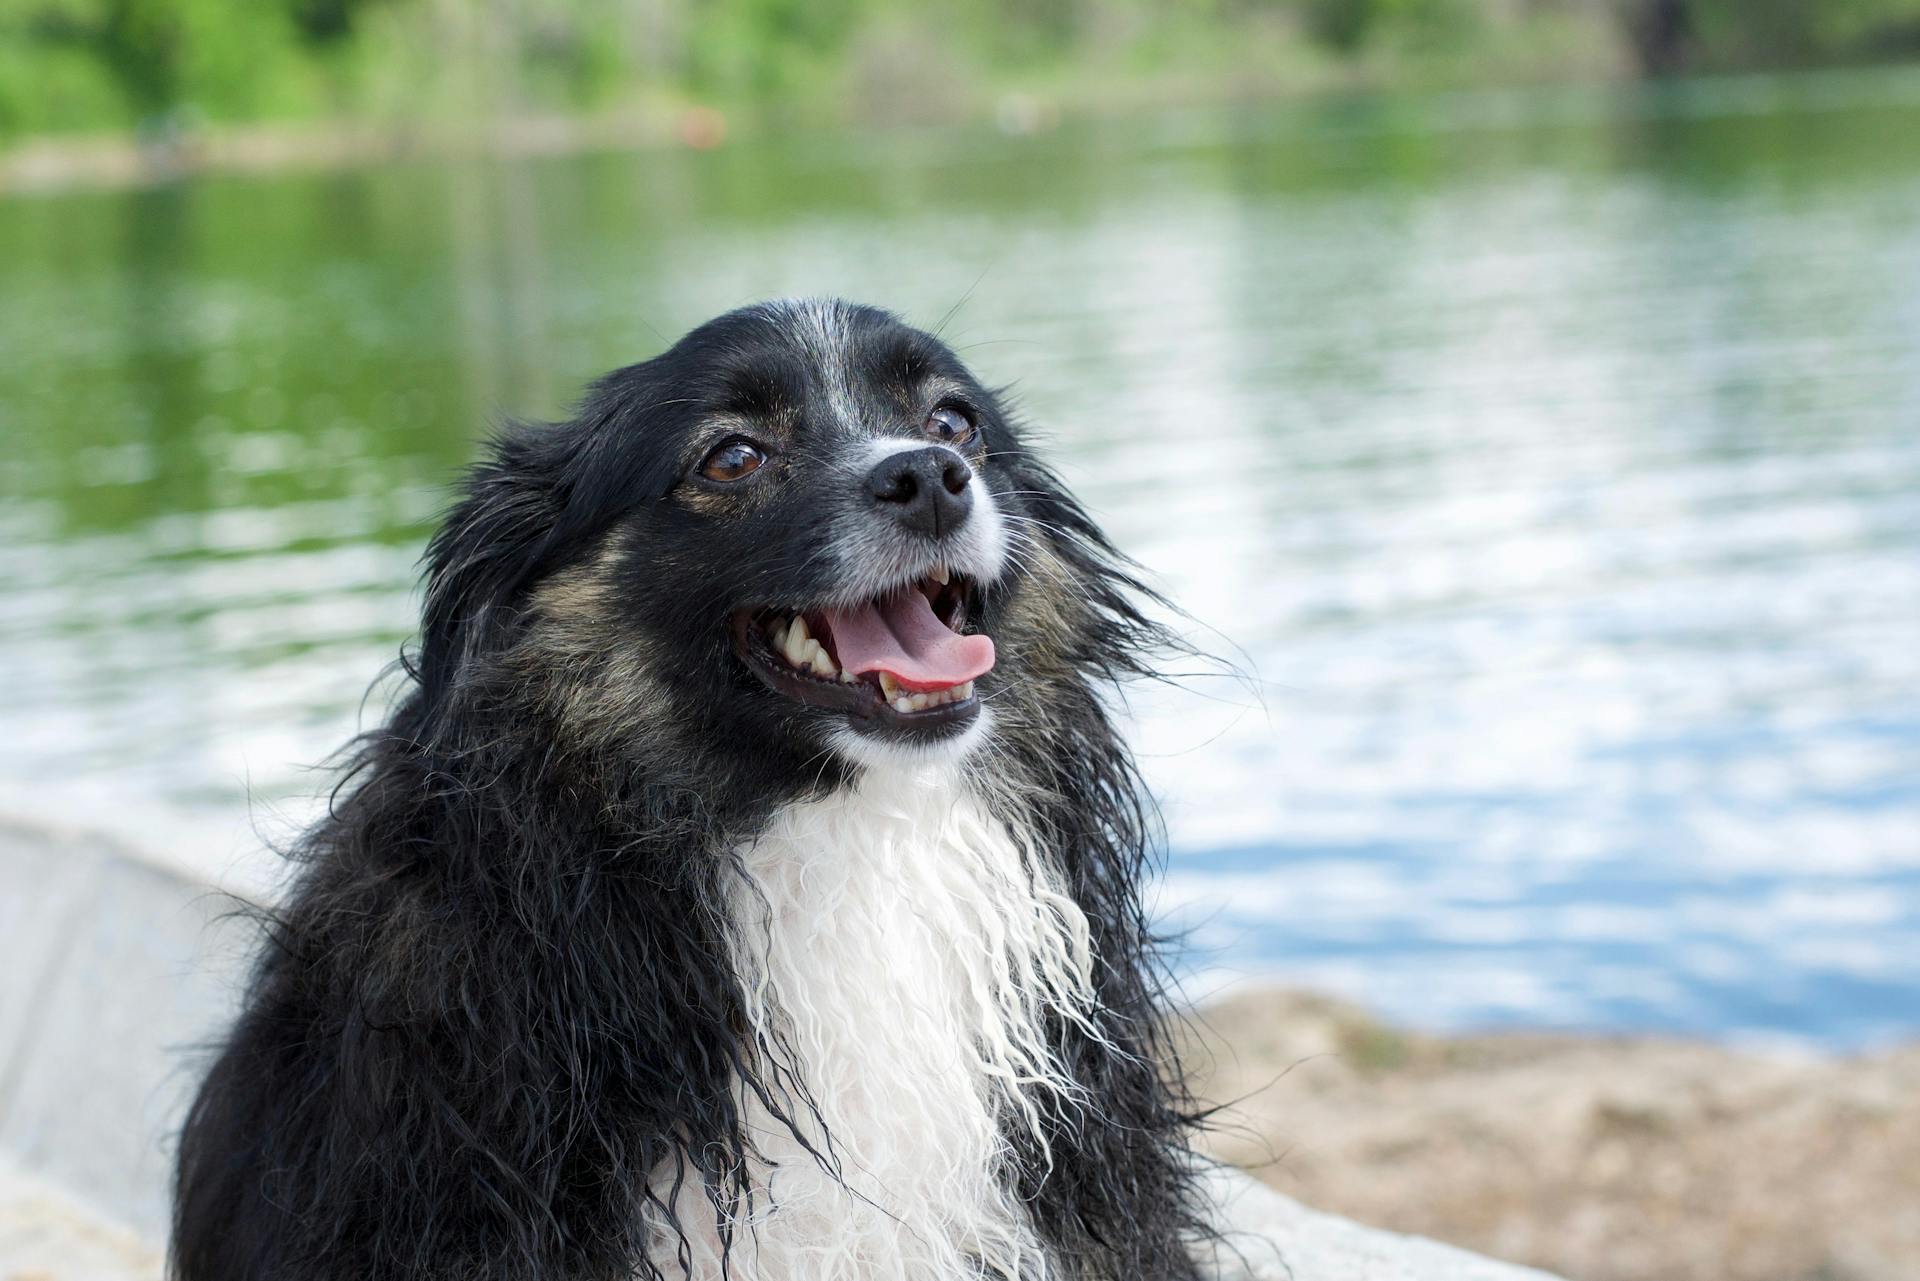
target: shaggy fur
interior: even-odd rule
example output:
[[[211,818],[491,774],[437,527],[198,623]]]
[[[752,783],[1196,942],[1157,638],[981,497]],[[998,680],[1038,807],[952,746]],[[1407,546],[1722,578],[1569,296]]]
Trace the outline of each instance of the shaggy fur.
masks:
[[[512,428],[498,440],[430,547],[426,607],[410,687],[390,722],[361,741],[329,814],[302,841],[298,882],[274,915],[244,1010],[195,1101],[180,1144],[172,1266],[179,1281],[560,1281],[685,1278],[1186,1281],[1202,1225],[1184,1108],[1159,1021],[1156,959],[1138,895],[1154,840],[1153,813],[1102,699],[1166,640],[1138,611],[1139,585],[996,400],[938,341],[870,308],[780,302],[729,314],[595,385],[570,423]],[[963,736],[917,746],[873,739],[757,680],[729,643],[729,618],[765,602],[849,600],[897,582],[919,552],[880,534],[846,493],[850,467],[916,435],[934,404],[960,404],[980,427],[972,534],[942,552],[983,584],[976,627],[996,640],[998,665],[978,682],[985,710]],[[694,475],[714,440],[737,428],[773,444],[772,472],[748,486],[703,485]]]

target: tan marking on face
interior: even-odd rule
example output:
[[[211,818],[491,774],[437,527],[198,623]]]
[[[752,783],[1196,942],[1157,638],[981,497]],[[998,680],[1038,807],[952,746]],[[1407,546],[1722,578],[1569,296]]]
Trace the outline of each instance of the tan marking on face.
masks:
[[[530,598],[531,619],[522,641],[504,658],[518,685],[553,716],[562,730],[586,746],[605,747],[633,737],[666,706],[662,685],[652,673],[645,639],[619,628],[615,574],[624,549],[617,534],[606,539],[591,558],[558,573],[536,587]]]
[[[996,620],[993,635],[1000,659],[995,674],[997,686],[989,696],[998,723],[1006,730],[1048,740],[1073,732],[1069,704],[1081,697],[1085,688],[1072,656],[1078,635],[1089,622],[1073,569],[1043,539],[1022,550],[1021,559],[1029,577],[1028,585],[1004,604]]]
[[[704,488],[690,483],[683,487],[678,498],[683,505],[710,518],[723,519],[739,516],[754,509],[769,497],[772,486],[764,481],[757,483],[743,480],[735,483],[739,488],[723,490]],[[769,461],[761,469],[775,466],[775,462]]]
[[[996,643],[1002,638],[1023,667],[1044,677],[1068,675],[1074,638],[1086,621],[1086,612],[1075,586],[1074,570],[1044,541],[1037,541],[1021,553],[1029,585],[1009,601],[996,628]]]

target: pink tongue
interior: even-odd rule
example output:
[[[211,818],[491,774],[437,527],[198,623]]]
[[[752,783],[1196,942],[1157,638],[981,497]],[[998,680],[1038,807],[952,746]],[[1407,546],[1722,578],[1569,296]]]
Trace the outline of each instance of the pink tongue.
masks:
[[[831,609],[824,613],[841,668],[855,676],[881,670],[889,673],[902,685],[916,692],[944,689],[976,678],[991,669],[995,660],[993,641],[984,635],[959,635],[939,620],[922,591],[909,589],[852,610]]]

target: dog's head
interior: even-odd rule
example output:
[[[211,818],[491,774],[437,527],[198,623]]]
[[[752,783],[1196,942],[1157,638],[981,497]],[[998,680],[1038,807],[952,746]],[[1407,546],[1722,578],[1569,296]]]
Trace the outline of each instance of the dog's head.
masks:
[[[1119,605],[1130,582],[1110,569],[1104,542],[1048,470],[1032,457],[996,399],[940,341],[873,308],[813,301],[757,305],[707,322],[656,359],[615,372],[595,384],[572,423],[510,430],[434,541],[420,672],[430,699],[477,685],[537,705],[582,739],[640,750],[653,760],[800,764],[830,754],[859,764],[890,757],[958,754],[988,736],[997,717],[1032,726],[1055,717],[1049,701],[1076,664],[1108,669],[1120,662],[1116,628],[1137,617]]]

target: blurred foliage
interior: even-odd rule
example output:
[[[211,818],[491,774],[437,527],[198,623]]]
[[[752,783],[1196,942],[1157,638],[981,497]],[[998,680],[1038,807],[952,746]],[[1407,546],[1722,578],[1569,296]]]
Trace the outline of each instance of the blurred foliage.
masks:
[[[1310,0],[1300,8],[1305,30],[1313,39],[1335,51],[1352,56],[1372,44],[1395,42],[1428,45],[1458,43],[1474,35],[1494,7],[1479,0]]]
[[[1574,76],[1809,65],[1899,57],[1920,47],[1920,0],[951,0],[937,9],[911,0],[234,0],[0,0],[0,135],[134,126],[168,131],[212,121],[331,119],[468,121],[481,114],[700,103],[732,110],[887,118],[953,116],[981,110],[1010,89],[1122,97],[1156,76],[1188,91],[1411,82],[1469,84]]]

